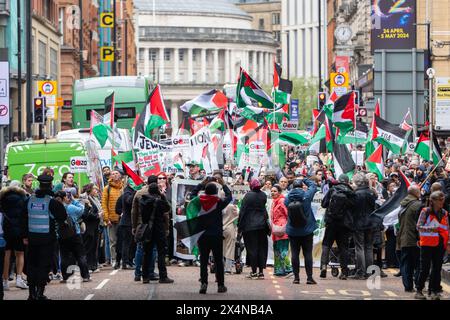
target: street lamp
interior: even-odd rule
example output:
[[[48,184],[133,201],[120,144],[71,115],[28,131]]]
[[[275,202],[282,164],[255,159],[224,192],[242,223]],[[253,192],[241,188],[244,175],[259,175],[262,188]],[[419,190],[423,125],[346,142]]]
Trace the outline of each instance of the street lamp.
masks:
[[[426,72],[429,78],[429,118],[430,124],[429,122],[430,142],[430,146],[429,150],[430,154],[430,159],[432,162],[433,156],[434,143],[433,138],[433,125],[434,121],[433,112],[433,87],[434,81],[435,71],[433,68],[429,68]]]

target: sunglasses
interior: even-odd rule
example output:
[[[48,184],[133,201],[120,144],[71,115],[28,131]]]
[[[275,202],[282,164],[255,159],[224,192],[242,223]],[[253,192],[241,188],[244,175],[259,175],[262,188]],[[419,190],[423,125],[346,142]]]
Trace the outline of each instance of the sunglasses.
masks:
[[[158,177],[158,180],[167,180],[167,178],[165,177]]]

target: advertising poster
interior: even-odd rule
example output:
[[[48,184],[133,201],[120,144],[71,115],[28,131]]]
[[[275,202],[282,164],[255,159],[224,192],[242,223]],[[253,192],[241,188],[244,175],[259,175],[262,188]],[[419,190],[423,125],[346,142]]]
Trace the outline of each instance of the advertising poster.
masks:
[[[400,1],[388,0],[372,0],[372,7],[371,20],[372,24],[371,37],[372,54],[376,49],[411,49],[416,47],[416,0],[404,0]]]

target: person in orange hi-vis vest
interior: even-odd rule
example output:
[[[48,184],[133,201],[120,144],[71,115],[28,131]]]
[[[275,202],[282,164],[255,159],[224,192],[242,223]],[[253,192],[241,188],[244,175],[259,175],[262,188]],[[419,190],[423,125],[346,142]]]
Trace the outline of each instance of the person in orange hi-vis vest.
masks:
[[[422,291],[429,274],[429,293],[432,300],[440,300],[439,292],[441,291],[441,271],[445,252],[449,245],[449,225],[448,212],[443,208],[445,200],[445,194],[439,190],[430,194],[430,206],[422,209],[417,224],[420,238],[419,242],[420,250],[420,273],[417,282],[417,291],[415,295],[415,299],[427,300]],[[431,274],[430,272],[431,265]]]

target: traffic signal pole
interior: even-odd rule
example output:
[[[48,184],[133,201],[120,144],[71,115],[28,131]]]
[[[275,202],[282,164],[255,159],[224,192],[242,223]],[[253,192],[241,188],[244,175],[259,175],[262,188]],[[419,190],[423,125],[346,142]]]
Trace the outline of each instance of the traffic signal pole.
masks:
[[[32,104],[32,62],[31,64],[32,58],[32,29],[31,6],[31,1],[26,1],[26,47],[27,53],[26,51],[27,71],[27,82],[26,86],[27,96],[27,129],[26,133],[27,137],[32,137],[32,117],[33,113]]]

